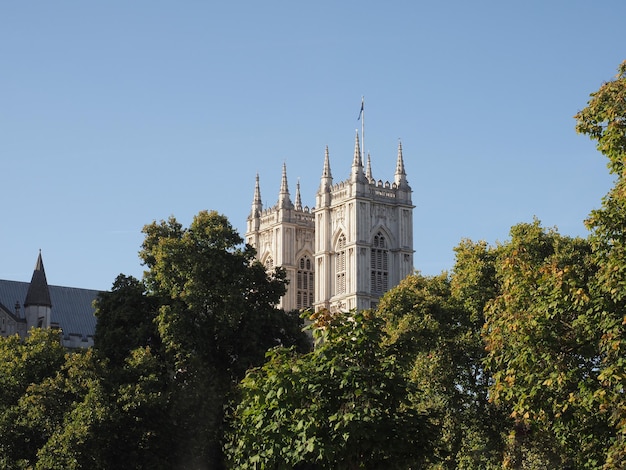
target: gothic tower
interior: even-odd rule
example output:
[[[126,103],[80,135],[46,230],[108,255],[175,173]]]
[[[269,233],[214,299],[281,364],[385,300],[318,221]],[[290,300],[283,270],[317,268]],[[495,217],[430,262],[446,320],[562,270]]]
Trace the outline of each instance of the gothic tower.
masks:
[[[334,185],[331,175],[328,148],[326,151],[323,170],[314,210],[315,222],[315,262],[316,280],[315,309],[327,308],[333,311],[374,308],[380,296],[413,271],[412,192],[406,178],[401,144],[399,143],[395,174],[393,183],[374,180],[371,170],[371,161],[368,155],[367,168],[364,172],[358,133],[357,132],[350,178]]]
[[[254,195],[251,212],[247,221],[246,242],[257,250],[257,258],[269,269],[279,266],[285,269],[289,283],[287,292],[278,306],[286,311],[311,307],[314,301],[313,254],[314,223],[312,215],[308,207],[302,206],[299,181],[297,185],[295,205],[291,200],[287,180],[286,166],[284,163],[277,205],[264,210],[261,199],[259,179],[257,174]]]
[[[375,308],[380,296],[413,272],[413,218],[412,191],[406,179],[401,143],[399,143],[393,182],[376,181],[372,175],[370,155],[364,170],[359,136],[357,132],[350,176],[344,181],[333,183],[328,146],[325,151],[322,175],[314,209],[302,207],[299,182],[297,188],[295,205],[291,202],[287,181],[286,168],[284,164],[278,202],[275,206],[264,210],[261,200],[259,178],[257,174],[251,213],[247,221],[246,242],[257,249],[257,257],[269,270],[279,265],[285,269],[290,283],[280,305],[285,310],[299,309],[313,306],[317,309],[326,308],[332,311]]]

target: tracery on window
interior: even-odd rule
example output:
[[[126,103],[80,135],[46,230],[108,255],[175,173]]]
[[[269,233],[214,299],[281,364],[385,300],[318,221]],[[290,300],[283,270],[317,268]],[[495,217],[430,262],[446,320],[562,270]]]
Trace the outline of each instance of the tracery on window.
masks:
[[[296,283],[297,290],[296,299],[297,308],[307,308],[312,306],[314,301],[314,275],[313,264],[308,255],[304,255],[298,262],[297,278]]]
[[[336,289],[336,294],[344,294],[346,291],[346,237],[342,234],[339,238],[337,242],[336,252],[335,259]]]
[[[269,271],[273,269],[274,267],[274,262],[271,256],[268,256],[265,261],[265,264],[264,264],[267,271]]]
[[[382,294],[388,290],[388,280],[389,276],[388,269],[388,247],[384,236],[380,231],[374,237],[371,250],[371,291],[375,294]]]

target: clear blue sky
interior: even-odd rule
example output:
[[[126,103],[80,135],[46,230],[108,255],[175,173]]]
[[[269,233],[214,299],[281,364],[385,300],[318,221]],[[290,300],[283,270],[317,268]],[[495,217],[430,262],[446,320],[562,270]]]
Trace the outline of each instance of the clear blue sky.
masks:
[[[299,176],[304,204],[312,206],[322,170],[324,148],[328,144],[334,181],[348,178],[361,95],[365,95],[365,150],[371,154],[375,179],[392,180],[398,139],[402,139],[407,175],[413,190],[415,267],[425,274],[437,274],[454,266],[453,248],[462,239],[506,241],[511,225],[538,217],[546,226],[557,226],[562,234],[587,236],[583,221],[612,185],[604,160],[588,139],[575,133],[573,115],[587,104],[589,94],[616,74],[618,64],[626,58],[624,27],[626,4],[623,0],[591,1],[310,1],[96,1],[54,1],[0,2],[0,142],[1,182],[0,278],[29,281],[40,248],[50,284],[108,290],[119,272],[142,277],[138,256],[144,224],[173,215],[186,226],[200,209],[213,209],[225,214],[242,235],[252,200],[255,175],[259,171],[265,207],[277,201],[282,163],[286,162],[292,196]]]

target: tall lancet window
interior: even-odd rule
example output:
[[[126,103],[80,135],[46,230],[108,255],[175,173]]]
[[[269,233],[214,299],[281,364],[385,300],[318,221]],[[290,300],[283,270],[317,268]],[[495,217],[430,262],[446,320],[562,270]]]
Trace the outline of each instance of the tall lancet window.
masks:
[[[336,287],[336,294],[344,294],[346,291],[346,237],[342,233],[337,242],[335,261]]]
[[[268,256],[265,261],[265,267],[268,272],[274,268],[274,262],[271,256]]]
[[[305,255],[298,261],[297,281],[296,285],[297,289],[297,308],[307,308],[312,306],[314,301],[314,277],[313,264],[309,256]]]
[[[374,294],[382,294],[388,290],[388,280],[389,276],[388,269],[388,249],[384,235],[379,231],[374,238],[371,251],[371,292]]]

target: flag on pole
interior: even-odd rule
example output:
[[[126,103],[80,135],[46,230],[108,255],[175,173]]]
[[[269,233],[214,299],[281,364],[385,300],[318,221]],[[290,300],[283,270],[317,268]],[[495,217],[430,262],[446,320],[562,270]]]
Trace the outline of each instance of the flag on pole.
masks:
[[[359,115],[357,120],[360,120],[364,111],[364,97],[362,97],[362,101],[360,110]]]

